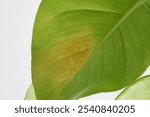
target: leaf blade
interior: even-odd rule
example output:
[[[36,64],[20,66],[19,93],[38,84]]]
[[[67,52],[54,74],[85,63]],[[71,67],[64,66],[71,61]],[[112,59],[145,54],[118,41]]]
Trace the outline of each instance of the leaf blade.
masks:
[[[150,76],[146,76],[144,77],[139,79],[134,82],[123,91],[121,93],[119,96],[117,96],[116,100],[150,100],[150,85],[149,87],[150,81]]]
[[[36,100],[36,95],[35,94],[33,85],[32,85],[28,88],[25,98],[25,100]]]
[[[132,19],[133,15],[135,20],[135,16],[134,14],[138,13],[140,8],[143,3],[143,0],[113,1],[106,0],[102,1],[95,0],[95,2],[81,0],[86,4],[79,5],[80,2],[69,0],[63,3],[59,0],[55,1],[47,1],[45,0],[41,6],[36,19],[33,36],[32,49],[32,78],[35,91],[37,99],[77,99],[89,95],[96,93],[105,91],[106,92],[120,89],[124,87],[141,75],[148,66],[148,59],[149,51],[148,42],[149,44],[148,36],[148,32],[144,34],[147,36],[143,37],[146,42],[141,44],[140,43],[141,36],[139,39],[135,26],[128,29],[125,25],[130,25],[133,23]],[[80,42],[76,44],[72,44],[68,43],[68,40],[79,40],[84,37],[87,41],[82,41],[84,42],[91,40],[88,45],[92,44],[90,47],[95,49],[88,51],[89,55],[84,58],[80,53],[74,62],[76,65],[79,64],[79,66],[70,66],[70,62],[75,58],[73,57],[61,62],[60,61],[56,64],[51,64],[58,59],[59,55],[63,55],[64,51],[60,52],[65,48],[65,55],[69,55],[76,52],[69,51],[72,49],[72,46],[68,47],[68,45],[78,45],[74,47],[79,52],[84,44]],[[59,7],[57,10],[49,6]],[[127,31],[130,29],[132,33],[133,32],[135,36]],[[47,19],[46,22],[43,17],[43,13]],[[86,10],[89,9],[97,9],[95,11]],[[67,7],[68,4],[72,5],[74,7]],[[112,11],[114,12],[104,12],[104,8],[107,11]],[[96,2],[100,2],[98,6],[96,6]],[[145,49],[143,49],[143,45],[148,47]],[[82,62],[76,62],[82,58]],[[63,75],[67,77],[62,80]],[[124,5],[124,7],[119,7],[119,4],[121,4],[120,6]],[[149,15],[145,17],[149,20]],[[138,45],[133,48],[131,47],[134,45]],[[138,23],[138,27],[142,27]],[[73,72],[69,71],[73,68]],[[85,9],[83,10],[76,10],[78,9]],[[57,5],[54,3],[59,2]],[[103,11],[97,11],[98,9]],[[148,29],[150,28],[148,23]],[[67,75],[71,72],[71,75]],[[61,44],[57,47],[56,45]],[[54,48],[51,46],[55,45]],[[68,48],[66,52],[66,47]],[[51,15],[49,12],[50,9]],[[124,15],[120,14],[124,13]],[[67,41],[65,45],[65,41]],[[72,11],[68,12],[65,11]]]

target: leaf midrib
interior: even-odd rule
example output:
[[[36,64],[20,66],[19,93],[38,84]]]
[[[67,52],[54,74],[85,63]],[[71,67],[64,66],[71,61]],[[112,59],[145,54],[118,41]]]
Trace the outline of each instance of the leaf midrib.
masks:
[[[125,14],[119,19],[121,20],[118,20],[118,21],[107,34],[102,41],[100,45],[106,40],[104,39],[107,39],[115,30],[118,26],[120,26],[121,23],[132,13],[136,10],[136,7],[137,9],[140,5],[144,4],[145,0],[139,0],[134,4],[136,5],[134,5],[130,8],[129,8]]]
[[[124,20],[137,9],[140,5],[144,4],[145,0],[139,0],[134,4],[136,5],[134,5],[130,8],[129,8],[125,14],[119,19],[121,20],[118,20],[118,21],[107,34],[104,38],[104,40],[103,38],[101,42],[98,46],[97,44],[98,47],[102,46],[102,45],[105,41],[118,27],[119,25],[120,27],[121,22],[122,24]],[[82,94],[80,93],[81,96],[83,94],[86,93],[87,90],[84,89],[88,89],[92,87],[91,86],[87,86],[89,87],[85,87],[83,90],[79,91],[83,93]],[[90,58],[92,58],[93,53],[89,58],[86,63],[87,65],[89,62]],[[82,97],[79,97],[75,95],[74,97],[78,97],[78,99]]]

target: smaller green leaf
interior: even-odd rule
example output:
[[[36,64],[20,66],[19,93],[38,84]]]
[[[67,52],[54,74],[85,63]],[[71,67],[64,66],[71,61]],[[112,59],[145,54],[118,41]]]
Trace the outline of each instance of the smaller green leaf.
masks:
[[[125,89],[116,99],[119,100],[150,100],[150,74],[149,76],[145,76],[145,77],[139,79]]]
[[[31,85],[28,90],[25,97],[25,100],[36,100],[36,98],[34,90],[33,85]]]

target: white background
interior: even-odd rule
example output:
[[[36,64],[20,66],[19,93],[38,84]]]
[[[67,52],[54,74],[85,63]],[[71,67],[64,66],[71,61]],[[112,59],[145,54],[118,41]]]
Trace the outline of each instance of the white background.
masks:
[[[0,99],[24,99],[25,94],[28,88],[31,83],[31,72],[30,68],[31,52],[31,48],[32,30],[36,13],[41,0],[0,0]],[[95,95],[84,99],[113,99],[118,95],[120,91],[119,92]],[[146,71],[145,75],[150,73],[150,69]]]

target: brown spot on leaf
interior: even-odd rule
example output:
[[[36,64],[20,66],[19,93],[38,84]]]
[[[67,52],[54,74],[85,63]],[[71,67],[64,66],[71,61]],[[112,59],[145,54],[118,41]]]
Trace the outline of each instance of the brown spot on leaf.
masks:
[[[39,63],[37,68],[33,68],[37,70],[36,75],[38,76],[42,75],[42,77],[48,78],[51,84],[54,89],[61,86],[62,87],[64,82],[70,81],[73,77],[72,76],[76,74],[80,69],[89,57],[91,54],[94,47],[96,43],[94,39],[90,37],[84,36],[86,37],[82,37],[74,39],[66,40],[62,42],[57,43],[51,47],[36,60],[37,63],[35,64]],[[41,79],[40,79],[41,81],[43,80]]]

